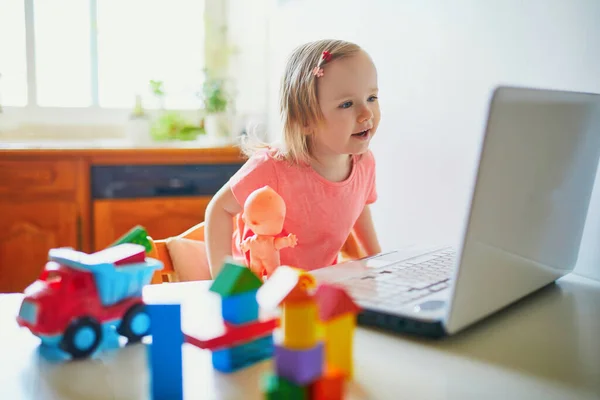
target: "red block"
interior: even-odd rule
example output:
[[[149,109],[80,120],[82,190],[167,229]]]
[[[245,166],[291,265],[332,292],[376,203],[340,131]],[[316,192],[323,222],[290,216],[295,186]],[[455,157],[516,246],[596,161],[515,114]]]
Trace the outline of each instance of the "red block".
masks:
[[[330,368],[327,368],[323,376],[313,383],[310,387],[310,400],[340,400],[344,398],[345,384],[345,379],[342,371]]]
[[[270,333],[278,326],[279,320],[275,318],[269,320],[238,325],[229,324],[225,323],[226,331],[223,335],[209,339],[201,339],[185,334],[184,335],[185,342],[200,348],[213,351],[227,347],[231,347],[241,343],[247,342]]]

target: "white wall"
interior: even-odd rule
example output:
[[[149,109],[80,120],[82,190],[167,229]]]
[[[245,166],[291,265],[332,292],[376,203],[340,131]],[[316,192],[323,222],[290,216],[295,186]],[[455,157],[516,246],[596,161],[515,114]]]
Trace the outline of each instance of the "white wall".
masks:
[[[267,0],[229,0],[228,8],[229,36],[236,50],[230,61],[230,70],[236,81],[236,89],[237,95],[235,107],[241,123],[251,122],[264,123],[266,118],[268,94],[267,39],[269,25],[268,20],[269,13],[268,8],[270,4]]]
[[[600,1],[594,0],[501,0],[491,1],[469,0],[456,1],[438,0],[375,0],[367,2],[360,0],[260,0],[272,7],[267,52],[268,96],[266,104],[271,132],[276,132],[278,125],[277,103],[279,78],[286,55],[299,43],[325,37],[333,37],[356,41],[373,56],[379,71],[380,96],[383,118],[372,147],[378,160],[378,183],[380,199],[374,208],[375,223],[385,249],[413,243],[453,241],[461,228],[491,91],[498,83],[600,92]],[[578,272],[600,279],[600,184],[597,184],[587,224]]]

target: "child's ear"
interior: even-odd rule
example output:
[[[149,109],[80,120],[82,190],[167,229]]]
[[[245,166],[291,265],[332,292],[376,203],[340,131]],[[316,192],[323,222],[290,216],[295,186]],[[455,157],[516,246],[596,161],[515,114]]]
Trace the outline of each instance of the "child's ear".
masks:
[[[305,127],[304,125],[303,134],[306,136],[313,136],[315,132],[315,127],[311,125],[306,125]]]

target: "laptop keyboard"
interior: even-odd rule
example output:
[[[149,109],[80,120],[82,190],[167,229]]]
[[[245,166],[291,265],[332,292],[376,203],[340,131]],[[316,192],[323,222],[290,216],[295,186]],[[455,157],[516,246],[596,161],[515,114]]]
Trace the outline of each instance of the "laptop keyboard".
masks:
[[[408,303],[433,293],[440,291],[449,287],[452,273],[455,264],[456,252],[452,249],[443,249],[438,251],[406,260],[389,264],[372,270],[368,275],[353,277],[337,282],[346,287],[356,302],[364,307],[382,306],[395,307]]]

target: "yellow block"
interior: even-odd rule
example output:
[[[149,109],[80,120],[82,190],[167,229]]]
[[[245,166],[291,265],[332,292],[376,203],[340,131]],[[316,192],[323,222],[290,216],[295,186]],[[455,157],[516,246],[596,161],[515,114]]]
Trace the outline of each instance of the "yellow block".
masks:
[[[312,301],[300,302],[284,303],[282,308],[281,325],[283,332],[283,346],[290,349],[295,349],[299,350],[313,348],[317,343],[317,323],[318,319],[316,302]]]
[[[356,316],[349,313],[338,317],[330,321],[323,323],[325,350],[325,355],[326,365],[337,368],[343,372],[349,380],[353,377],[353,340],[356,323]]]

